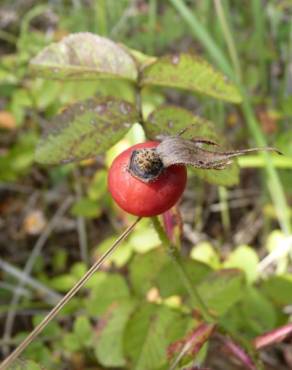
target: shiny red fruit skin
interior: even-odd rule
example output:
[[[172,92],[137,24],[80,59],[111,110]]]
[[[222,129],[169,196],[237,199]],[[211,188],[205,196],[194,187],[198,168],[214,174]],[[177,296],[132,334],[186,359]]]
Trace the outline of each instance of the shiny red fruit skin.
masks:
[[[138,149],[156,147],[160,143],[155,141],[150,141],[138,144],[129,148],[116,157],[109,170],[108,179],[108,188],[113,198],[120,207],[125,211],[134,215],[148,217],[158,215],[166,211],[176,204],[185,189],[187,178],[187,171],[185,166],[175,165],[166,168],[158,178],[152,182],[146,183],[134,177],[128,170],[130,160],[133,150]]]

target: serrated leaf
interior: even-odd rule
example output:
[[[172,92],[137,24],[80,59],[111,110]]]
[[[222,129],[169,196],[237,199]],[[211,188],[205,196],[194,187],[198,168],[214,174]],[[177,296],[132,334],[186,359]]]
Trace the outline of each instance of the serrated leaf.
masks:
[[[240,103],[242,99],[238,90],[234,84],[227,80],[227,79],[221,72],[217,71],[208,63],[200,57],[190,54],[181,53],[176,55],[166,56],[159,58],[153,63],[145,67],[142,72],[141,83],[143,86],[148,85],[154,85],[172,87],[198,92],[220,99],[236,103]]]
[[[43,50],[31,61],[30,66],[32,73],[40,77],[51,79],[80,79],[121,78],[135,81],[137,77],[137,69],[134,60],[126,50],[119,45],[106,38],[98,36],[88,32],[71,34],[59,42],[50,45]]]
[[[136,305],[134,300],[126,300],[121,302],[120,302],[114,307],[109,309],[100,319],[103,324],[102,325],[101,331],[98,331],[98,335],[94,342],[95,354],[98,360],[103,366],[110,367],[123,367],[126,363],[123,348],[123,337],[126,324],[129,317]]]
[[[186,328],[186,319],[178,312],[162,305],[147,304],[143,304],[131,317],[125,329],[124,342],[124,347],[125,353],[131,362],[130,368],[134,370],[151,370],[156,369],[165,364],[167,359],[166,355],[167,348],[170,343],[183,335]]]
[[[240,270],[232,269],[226,269],[218,271],[208,275],[206,279],[199,284],[198,290],[204,302],[211,310],[215,311],[218,316],[222,316],[227,310],[240,300],[244,290],[243,289],[245,286],[244,274]]]
[[[124,134],[128,131],[132,124],[138,120],[138,116],[135,108],[132,104],[122,100],[111,98],[99,97],[71,105],[60,114],[55,117],[52,122],[47,123],[43,134],[35,153],[35,158],[39,163],[48,164],[54,164],[68,162],[88,158],[103,153],[123,137]]]
[[[181,130],[186,128],[188,129],[180,136],[186,139],[190,139],[194,137],[201,137],[216,141],[221,142],[219,133],[216,132],[215,125],[211,122],[193,114],[191,111],[171,105],[162,105],[152,112],[148,117],[145,124],[145,128],[148,138],[155,138],[158,136],[171,136],[179,134]]]
[[[236,161],[236,159],[228,168],[221,170],[207,170],[194,168],[190,167],[190,171],[205,181],[211,183],[209,184],[213,184],[221,186],[233,186],[239,183],[239,167]]]
[[[224,147],[226,143],[226,140],[223,135],[216,131],[215,125],[211,122],[193,114],[192,112],[185,109],[169,105],[164,105],[152,112],[147,119],[145,126],[146,133],[149,138],[155,138],[161,136],[170,136],[177,135],[182,130],[186,128],[188,129],[181,135],[182,138],[189,139],[194,137],[198,137],[213,140]],[[190,171],[194,173],[199,177],[212,184],[227,186],[233,186],[239,182],[239,167],[235,160],[232,165],[223,170],[208,170],[189,167]]]

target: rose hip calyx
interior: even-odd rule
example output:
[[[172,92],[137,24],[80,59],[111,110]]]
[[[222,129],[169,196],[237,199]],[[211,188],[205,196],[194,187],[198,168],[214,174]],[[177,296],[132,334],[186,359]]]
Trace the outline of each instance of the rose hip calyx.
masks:
[[[145,148],[141,149],[133,150],[130,160],[128,169],[132,176],[137,178],[146,183],[148,183],[156,180],[160,175],[163,172],[164,168],[163,164],[155,148]]]

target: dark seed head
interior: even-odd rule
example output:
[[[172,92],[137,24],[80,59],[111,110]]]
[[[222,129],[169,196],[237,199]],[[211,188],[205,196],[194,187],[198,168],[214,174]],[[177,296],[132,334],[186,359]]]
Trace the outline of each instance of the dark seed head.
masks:
[[[147,183],[156,180],[163,171],[164,167],[160,158],[157,153],[155,148],[146,148],[144,149],[134,150],[131,156],[129,166],[129,170],[132,175],[142,181]]]

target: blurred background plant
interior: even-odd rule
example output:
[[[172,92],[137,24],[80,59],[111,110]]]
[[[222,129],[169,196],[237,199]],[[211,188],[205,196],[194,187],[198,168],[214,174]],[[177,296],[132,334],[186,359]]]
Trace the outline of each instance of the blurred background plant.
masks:
[[[67,105],[94,95],[121,97],[132,102],[133,92],[126,82],[108,80],[64,82],[30,78],[28,63],[43,47],[73,32],[88,31],[102,35],[148,54],[159,55],[181,51],[191,51],[202,55],[236,82],[244,98],[243,105],[227,104],[192,93],[168,89],[148,88],[143,95],[143,113],[148,114],[161,103],[175,103],[215,122],[235,148],[269,143],[277,147],[286,155],[269,161],[259,155],[240,158],[240,185],[230,188],[212,186],[190,173],[188,187],[180,205],[181,215],[176,223],[176,232],[189,273],[210,308],[220,314],[220,326],[244,342],[290,321],[292,310],[292,273],[290,259],[292,252],[291,219],[292,179],[292,107],[291,42],[292,38],[291,5],[288,0],[270,1],[251,0],[248,7],[244,2],[219,1],[97,0],[48,1],[18,0],[12,2],[3,0],[0,9],[0,247],[1,350],[3,357],[9,353],[98,257],[133,219],[121,211],[112,203],[106,188],[107,169],[113,158],[124,148],[144,139],[144,133],[136,124],[125,137],[109,151],[95,160],[47,168],[34,163],[34,153],[42,125]],[[25,352],[23,357],[36,362],[26,365],[31,370],[38,363],[48,369],[100,369],[107,368],[168,369],[166,350],[172,360],[175,352],[172,345],[192,332],[199,321],[192,309],[185,289],[178,280],[151,222],[145,218],[103,268],[88,284],[86,292],[74,298],[62,313]],[[204,346],[193,364],[204,363],[213,369],[241,368],[239,364],[218,355],[218,348],[226,347],[219,337],[215,337]],[[291,340],[287,340],[261,353],[261,359],[269,369],[288,369],[292,367]],[[193,361],[190,350],[177,367],[182,368]],[[233,273],[230,268],[241,268],[242,274]]]

